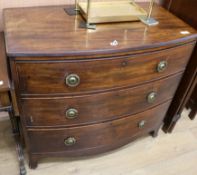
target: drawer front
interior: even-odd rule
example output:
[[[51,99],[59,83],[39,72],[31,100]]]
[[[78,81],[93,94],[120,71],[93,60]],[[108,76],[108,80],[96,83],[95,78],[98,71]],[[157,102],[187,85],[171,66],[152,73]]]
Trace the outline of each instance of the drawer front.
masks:
[[[101,91],[108,89],[122,87],[132,86],[170,75],[184,70],[189,58],[193,48],[193,44],[186,44],[188,45],[180,46],[175,48],[169,49],[163,51],[146,54],[142,54],[134,56],[110,59],[105,59],[86,61],[82,60],[77,62],[73,61],[68,62],[58,61],[51,62],[47,61],[27,62],[17,62],[16,67],[18,72],[19,80],[19,86],[20,94],[26,95],[39,94],[45,94],[78,93],[90,91]]]
[[[54,126],[59,125],[70,126],[77,125],[94,123],[123,117],[140,112],[157,105],[162,103],[172,98],[177,88],[178,82],[180,81],[182,74],[178,74],[168,78],[160,80],[133,88],[124,89],[110,92],[87,95],[72,97],[53,98],[49,99],[49,98],[22,99],[23,116],[25,117],[27,127],[28,126]],[[153,101],[148,100],[151,96],[151,94],[156,96],[153,96]]]
[[[29,130],[28,135],[30,139],[30,148],[33,153],[39,153],[62,152],[68,152],[73,153],[70,155],[75,155],[76,151],[80,151],[84,153],[88,153],[91,149],[96,149],[110,147],[114,145],[119,144],[126,141],[127,142],[131,141],[133,137],[143,134],[148,133],[156,129],[160,125],[161,125],[165,114],[169,106],[170,102],[165,103],[149,110],[135,115],[120,119],[109,122],[102,123],[93,125],[89,125],[81,127],[61,128],[55,130],[51,129],[35,130]]]

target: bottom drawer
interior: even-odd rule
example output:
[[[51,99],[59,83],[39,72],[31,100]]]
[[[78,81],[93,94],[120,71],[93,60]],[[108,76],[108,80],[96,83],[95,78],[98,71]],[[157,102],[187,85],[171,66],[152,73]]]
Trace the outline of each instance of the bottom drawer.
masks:
[[[38,153],[42,154],[47,153],[66,153],[62,155],[69,155],[73,156],[78,155],[88,155],[92,153],[103,152],[110,149],[118,147],[131,141],[135,137],[148,133],[156,129],[161,124],[170,103],[170,100],[168,102],[146,111],[141,113],[120,119],[108,122],[91,125],[88,125],[80,127],[76,127],[53,129],[29,129],[28,134],[29,139],[30,143],[30,149],[31,153]]]

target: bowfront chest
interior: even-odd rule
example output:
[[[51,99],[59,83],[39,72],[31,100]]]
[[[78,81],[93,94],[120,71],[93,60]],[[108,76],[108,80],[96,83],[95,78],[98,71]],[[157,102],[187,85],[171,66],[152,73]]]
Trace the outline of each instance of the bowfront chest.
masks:
[[[140,22],[105,24],[98,25],[96,30],[91,30],[80,28],[80,24],[84,20],[79,16],[69,16],[64,12],[64,6],[58,7],[44,7],[9,9],[4,10],[4,24],[6,47],[10,67],[11,81],[11,86],[15,90],[22,128],[30,162],[30,167],[35,169],[40,158],[51,156],[77,156],[97,154],[120,147],[141,136],[151,134],[155,137],[161,125],[170,106],[193,50],[196,40],[196,31],[174,16],[159,6],[155,6],[153,15],[160,23],[156,26],[148,27]],[[145,6],[149,4],[141,4]]]

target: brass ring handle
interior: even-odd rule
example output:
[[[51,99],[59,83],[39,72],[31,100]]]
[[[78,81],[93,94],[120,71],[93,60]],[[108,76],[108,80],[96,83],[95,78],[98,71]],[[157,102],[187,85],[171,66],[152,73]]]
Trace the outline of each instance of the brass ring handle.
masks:
[[[166,70],[168,65],[168,62],[166,61],[162,61],[158,63],[160,64],[157,65],[157,72],[162,72]]]
[[[64,144],[67,146],[72,146],[76,144],[76,139],[73,137],[68,137],[68,138],[64,140]]]
[[[139,122],[138,125],[139,128],[143,128],[145,126],[146,122],[147,121],[143,120]]]
[[[67,110],[66,113],[66,117],[69,119],[73,119],[77,118],[78,114],[78,110],[73,108],[71,108]]]
[[[147,97],[147,101],[148,103],[152,103],[156,100],[157,94],[156,92],[152,92],[150,93],[149,93]]]
[[[67,86],[71,87],[75,87],[79,85],[80,83],[80,77],[76,74],[69,74],[66,78],[65,82]]]

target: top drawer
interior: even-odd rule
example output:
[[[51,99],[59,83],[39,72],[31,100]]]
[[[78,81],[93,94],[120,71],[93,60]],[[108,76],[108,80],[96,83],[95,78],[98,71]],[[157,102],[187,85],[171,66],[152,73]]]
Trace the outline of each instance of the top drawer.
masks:
[[[54,58],[54,61],[18,61],[16,65],[19,78],[19,86],[20,94],[24,95],[33,94],[71,94],[92,91],[101,91],[107,89],[130,86],[134,86],[146,82],[164,77],[184,70],[192,52],[194,43],[185,45],[147,54],[142,54],[126,57],[102,59],[96,60],[90,59],[92,60],[68,61],[59,61]]]

